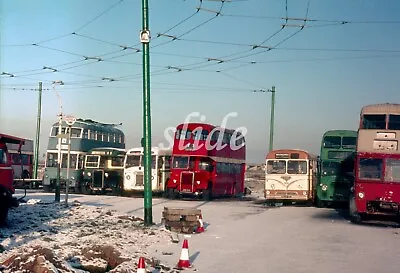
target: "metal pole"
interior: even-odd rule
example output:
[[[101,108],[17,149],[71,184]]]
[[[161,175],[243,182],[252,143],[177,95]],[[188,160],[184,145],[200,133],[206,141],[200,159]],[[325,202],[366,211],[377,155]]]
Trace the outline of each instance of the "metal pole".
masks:
[[[151,173],[151,130],[150,95],[150,67],[149,44],[149,38],[150,40],[149,31],[148,4],[148,0],[142,0],[142,19],[143,29],[141,35],[141,41],[143,45],[143,133],[144,141],[143,145],[144,153],[144,225],[153,225],[152,214],[152,196]],[[142,39],[142,33],[147,34],[148,40]]]
[[[57,176],[55,192],[55,200],[56,202],[60,202],[60,181],[61,163],[61,159],[62,161],[61,154],[61,143],[62,125],[62,114],[60,111],[59,118],[59,125],[57,137],[58,139],[58,153]]]
[[[71,140],[71,130],[72,126],[70,124],[68,127],[68,146],[67,163],[67,169],[66,188],[65,201],[65,205],[68,206],[68,198],[69,184],[70,180],[69,182],[70,163],[70,158]]]
[[[274,116],[275,98],[275,86],[272,86],[272,90],[269,91],[272,93],[271,102],[271,106],[270,123],[270,132],[269,147],[269,151],[270,153],[273,149],[273,144],[274,126]]]
[[[33,178],[36,179],[38,178],[38,167],[39,155],[39,151],[40,139],[39,141],[40,136],[41,116],[41,111],[42,91],[42,82],[39,82],[39,87],[38,92],[39,90],[38,103],[37,123],[36,135],[35,144],[34,151],[35,149],[34,164],[34,169]]]

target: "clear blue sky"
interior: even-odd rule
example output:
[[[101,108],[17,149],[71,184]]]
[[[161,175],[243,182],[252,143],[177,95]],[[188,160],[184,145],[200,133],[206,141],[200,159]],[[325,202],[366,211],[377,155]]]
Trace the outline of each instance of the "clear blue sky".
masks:
[[[153,144],[166,143],[163,131],[184,121],[191,112],[199,112],[206,117],[206,122],[219,125],[228,113],[237,112],[238,116],[227,121],[230,128],[247,127],[248,162],[263,162],[268,148],[271,93],[254,93],[253,90],[276,88],[275,136],[274,148],[300,148],[318,154],[322,134],[328,129],[357,129],[360,108],[367,103],[399,102],[400,18],[400,2],[396,0],[234,0],[223,3],[215,1],[183,0],[149,0],[149,14],[151,35],[151,93]],[[142,52],[135,53],[134,47],[140,49],[139,34],[142,25],[141,0],[71,0],[67,1],[41,0],[34,1],[18,0],[0,0],[1,33],[0,73],[10,73],[0,76],[0,131],[29,138],[35,138],[38,93],[34,89],[43,81],[42,129],[40,151],[44,154],[51,123],[56,122],[59,107],[55,90],[61,94],[64,113],[104,122],[121,123],[127,137],[127,148],[138,146],[142,133]],[[52,86],[53,80],[63,80],[65,86]],[[84,56],[103,58],[100,62],[93,59],[84,60]],[[157,37],[159,33],[175,36],[176,40],[163,36]],[[55,68],[58,72],[52,72],[44,66]],[[288,17],[302,20],[284,20]],[[109,77],[116,81],[101,80]],[[253,49],[253,45],[264,46]],[[132,47],[124,50],[123,45]]]

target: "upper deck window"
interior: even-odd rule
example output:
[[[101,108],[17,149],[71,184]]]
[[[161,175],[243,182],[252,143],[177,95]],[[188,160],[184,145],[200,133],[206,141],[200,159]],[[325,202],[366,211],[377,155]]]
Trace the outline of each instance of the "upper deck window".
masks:
[[[50,136],[55,137],[58,135],[58,131],[59,127],[57,126],[53,126],[51,131]],[[66,133],[67,129],[66,131],[67,128],[66,127],[62,127],[61,129],[61,133],[63,134]]]
[[[267,163],[267,173],[270,174],[285,174],[286,172],[286,161],[284,160],[268,160]]]
[[[323,144],[324,148],[335,148],[339,149],[341,146],[341,137],[339,136],[325,136]]]
[[[7,156],[5,151],[1,148],[0,149],[0,164],[7,164]]]
[[[177,130],[175,139],[190,139],[192,136],[192,131],[190,130]]]
[[[381,159],[364,158],[360,158],[359,165],[359,177],[360,179],[379,180],[382,178],[382,172],[383,160]]]
[[[82,128],[71,128],[71,138],[81,138],[82,132]],[[67,128],[66,132],[67,134],[69,133],[69,129]]]
[[[357,138],[355,137],[342,137],[342,148],[347,149],[354,149],[356,148]]]
[[[385,181],[392,182],[400,182],[400,160],[398,159],[387,159],[386,163],[385,174]]]
[[[364,114],[362,118],[362,129],[386,129],[386,115],[384,114]]]
[[[206,140],[208,136],[209,132],[206,130],[204,130],[200,128],[198,129],[193,130],[193,136],[194,140]]]
[[[388,129],[393,130],[400,130],[400,115],[389,115],[389,118]]]

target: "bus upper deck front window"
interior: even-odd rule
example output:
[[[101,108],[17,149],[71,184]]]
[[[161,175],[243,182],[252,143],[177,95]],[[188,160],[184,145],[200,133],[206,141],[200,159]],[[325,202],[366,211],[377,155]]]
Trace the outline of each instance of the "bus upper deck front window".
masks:
[[[386,115],[384,114],[366,114],[362,116],[362,129],[386,129]]]
[[[323,144],[324,148],[340,148],[341,144],[341,137],[337,136],[325,136]]]
[[[189,166],[189,157],[183,156],[175,156],[174,158],[173,156],[173,161],[172,168],[179,169],[187,169]]]
[[[355,137],[342,137],[342,148],[347,149],[352,149],[356,148],[357,138]]]
[[[285,174],[286,172],[286,161],[284,160],[268,160],[267,163],[267,173],[270,174]]]
[[[287,173],[290,174],[307,174],[307,161],[289,160],[287,166]]]
[[[139,167],[141,163],[141,156],[139,155],[128,155],[126,159],[125,169],[126,168],[135,167]]]
[[[389,115],[388,129],[393,130],[400,130],[400,115]]]
[[[381,180],[382,176],[382,172],[383,168],[382,169],[383,164],[383,160],[382,159],[364,158],[360,158],[359,163],[359,178],[361,179],[376,180]]]
[[[4,150],[0,148],[0,164],[5,164],[7,163],[7,159],[6,154]]]

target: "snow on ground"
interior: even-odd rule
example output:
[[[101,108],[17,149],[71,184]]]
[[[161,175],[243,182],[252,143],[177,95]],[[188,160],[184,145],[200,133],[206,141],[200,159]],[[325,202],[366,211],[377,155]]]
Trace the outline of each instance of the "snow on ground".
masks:
[[[36,199],[29,199],[26,204],[21,204],[19,208],[12,209],[6,226],[0,229],[1,244],[0,249],[0,261],[5,268],[2,272],[131,272],[136,272],[136,264],[141,256],[145,257],[148,265],[155,267],[158,262],[148,253],[147,248],[151,245],[164,244],[171,239],[171,233],[164,228],[155,226],[145,227],[142,219],[124,214],[102,207],[83,205],[75,200],[67,207],[64,202],[58,203],[43,201]],[[166,266],[161,269],[150,271],[153,272],[173,272],[171,267]],[[45,267],[48,271],[39,271]]]

